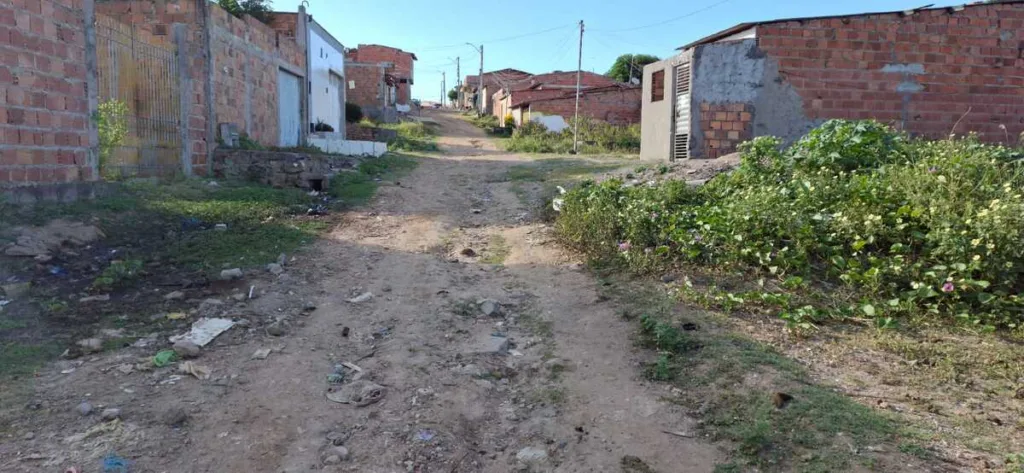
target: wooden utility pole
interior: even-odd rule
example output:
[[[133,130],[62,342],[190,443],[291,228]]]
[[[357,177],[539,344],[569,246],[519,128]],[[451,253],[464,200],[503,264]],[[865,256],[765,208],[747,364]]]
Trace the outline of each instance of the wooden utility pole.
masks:
[[[575,103],[575,109],[573,138],[573,153],[578,154],[578,143],[579,107],[581,84],[582,58],[582,53],[584,29],[584,24],[583,20],[580,20],[579,25],[580,31],[578,55],[578,64]]]
[[[441,96],[441,104],[442,108],[444,107],[447,90],[446,89],[446,72],[442,70]]]
[[[457,77],[457,81],[456,85],[457,87],[457,101],[456,108],[461,108],[462,104],[462,85],[461,78],[462,80],[460,69],[460,57],[456,57]]]
[[[484,52],[484,46],[482,43],[479,48],[480,56],[479,79],[479,85],[477,97],[478,105],[478,116],[482,116],[484,112],[483,107],[484,82],[483,78]]]

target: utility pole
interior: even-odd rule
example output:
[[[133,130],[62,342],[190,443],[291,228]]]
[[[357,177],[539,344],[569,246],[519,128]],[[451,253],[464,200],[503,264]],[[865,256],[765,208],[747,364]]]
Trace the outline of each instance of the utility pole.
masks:
[[[456,57],[457,77],[457,84],[456,82],[457,90],[457,99],[456,110],[462,106],[462,78],[460,68],[460,57]]]
[[[442,108],[443,108],[445,104],[446,86],[446,72],[442,70],[441,99],[441,104]]]
[[[468,42],[465,44],[469,45],[479,52],[480,57],[480,61],[478,81],[477,104],[478,116],[483,116],[483,88],[484,84],[483,77],[484,49],[484,45],[482,44],[478,47]]]
[[[582,58],[583,37],[584,31],[584,23],[581,19],[579,23],[580,33],[578,55],[578,64],[575,103],[575,110],[573,138],[573,153],[578,154],[578,141],[579,107],[581,84]]]

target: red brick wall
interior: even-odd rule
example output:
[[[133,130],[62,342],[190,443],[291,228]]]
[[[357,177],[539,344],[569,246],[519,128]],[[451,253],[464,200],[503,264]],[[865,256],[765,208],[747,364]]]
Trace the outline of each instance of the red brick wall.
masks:
[[[1024,128],[1024,3],[969,6],[959,13],[941,9],[918,12],[908,16],[892,14],[788,22],[757,26],[759,48],[778,61],[780,74],[801,96],[805,113],[810,118],[876,119],[900,125],[905,119],[905,129],[913,133],[936,138],[948,135],[956,122],[963,117],[956,129],[957,134],[976,132],[987,141],[1015,141]],[[912,65],[908,72],[893,72],[893,64]]]
[[[85,54],[85,17],[81,0],[0,0],[0,97],[3,101],[0,118],[0,186],[17,186],[38,183],[54,183],[95,179],[90,162],[89,125],[90,121],[86,81]]]
[[[380,67],[374,64],[354,64],[346,58],[345,73],[346,101],[352,103],[356,104],[365,109],[378,109],[381,107],[382,99],[379,95],[379,86],[381,79]],[[356,88],[348,88],[349,82],[354,82]]]
[[[278,72],[281,65],[292,66],[285,69],[304,77],[305,63],[305,50],[292,39],[249,16],[239,19],[217,6],[210,4],[211,16],[213,28],[214,88],[216,123],[235,123],[248,132],[249,137],[262,144],[273,146],[279,144],[278,85]],[[290,107],[301,104],[285,104]]]
[[[345,58],[354,62],[371,63],[390,62],[396,64],[393,69],[388,70],[388,74],[414,81],[414,65],[413,54],[395,48],[378,45],[365,45],[361,44]],[[397,104],[408,105],[411,100],[411,83],[397,84]]]
[[[191,81],[191,90],[187,92],[190,98],[188,125],[193,171],[197,176],[207,174],[207,155],[209,143],[216,140],[212,137],[207,137],[207,112],[205,88],[206,81],[205,36],[202,24],[203,20],[197,8],[196,0],[168,0],[155,2],[151,0],[110,0],[95,2],[97,15],[104,15],[115,19],[123,23],[135,25],[138,29],[152,33],[156,36],[165,36],[169,44],[173,44],[173,23],[180,23],[189,25],[186,44],[188,59],[187,67]]]
[[[753,119],[754,105],[742,103],[711,103],[705,102],[700,104],[701,116],[701,131],[703,135],[702,146],[699,156],[706,158],[717,158],[724,155],[735,152],[738,145],[753,138]]]
[[[641,98],[642,90],[638,88],[592,91],[581,95],[579,106],[580,115],[618,125],[625,125],[639,123],[641,112]],[[575,96],[571,94],[563,98],[539,100],[531,103],[528,108],[531,112],[553,115],[560,115],[568,121],[574,116],[575,108]]]

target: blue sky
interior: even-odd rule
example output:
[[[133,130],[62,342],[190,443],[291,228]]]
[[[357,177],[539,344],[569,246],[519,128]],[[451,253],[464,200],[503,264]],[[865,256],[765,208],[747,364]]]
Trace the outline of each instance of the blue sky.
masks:
[[[464,42],[485,45],[485,71],[510,67],[535,73],[576,69],[579,19],[585,22],[583,69],[605,73],[616,57],[624,53],[645,53],[663,57],[673,54],[674,49],[691,41],[742,22],[781,18],[909,9],[927,4],[926,0],[869,0],[847,1],[803,0],[626,0],[610,1],[580,0],[520,0],[508,1],[442,0],[309,0],[309,13],[347,47],[373,43],[398,47],[417,54],[413,96],[425,100],[438,100],[441,93],[441,70],[446,71],[449,89],[456,82],[454,57],[461,57],[462,75],[475,74],[479,67],[479,55]],[[292,0],[275,0],[274,9],[287,10]],[[941,2],[937,5],[950,5],[958,2]]]

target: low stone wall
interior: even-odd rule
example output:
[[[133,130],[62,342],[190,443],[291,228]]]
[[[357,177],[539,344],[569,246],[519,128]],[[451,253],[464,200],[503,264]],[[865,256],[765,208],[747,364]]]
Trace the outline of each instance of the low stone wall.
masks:
[[[397,138],[397,131],[389,129],[363,126],[355,123],[348,123],[346,126],[346,138],[350,140],[363,141],[389,142]]]
[[[301,153],[266,151],[256,151],[220,148],[214,152],[214,176],[223,179],[236,179],[259,183],[279,188],[292,187],[319,190],[327,188],[330,177],[342,170],[355,168],[361,161],[360,157],[332,156]]]

